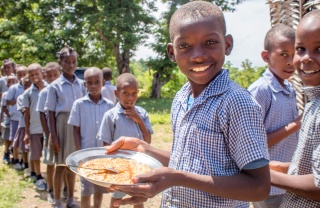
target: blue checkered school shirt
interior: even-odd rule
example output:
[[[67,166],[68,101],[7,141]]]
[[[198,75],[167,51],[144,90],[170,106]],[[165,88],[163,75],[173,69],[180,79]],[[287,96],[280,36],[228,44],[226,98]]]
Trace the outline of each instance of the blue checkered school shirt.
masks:
[[[249,93],[238,85],[229,79],[229,71],[223,68],[222,71],[195,100],[189,110],[187,110],[188,100],[189,95],[192,93],[190,84],[188,83],[178,92],[172,104],[171,115],[172,125],[174,136],[169,165],[169,167],[174,169],[202,175],[221,176],[227,176],[238,175],[247,164],[260,159],[269,159],[267,150],[266,135],[261,115],[261,110]],[[171,187],[163,192],[161,207],[171,208],[220,207],[249,207],[249,203],[220,197],[201,191],[184,187]]]
[[[298,111],[296,103],[295,93],[292,84],[285,80],[284,84],[285,86],[283,88],[279,82],[269,69],[266,69],[262,77],[253,83],[248,89],[253,96],[261,107],[262,107],[264,123],[267,132],[269,133],[274,131],[294,121],[298,116]],[[290,135],[281,141],[270,148],[269,147],[269,152],[270,160],[285,162],[290,162],[292,158],[294,152],[297,146],[298,140],[298,132],[295,132]],[[284,194],[285,190],[276,187],[272,187],[271,190],[270,195],[277,195]]]
[[[305,94],[310,98],[310,102],[306,104],[302,120],[302,123],[299,135],[299,141],[287,174],[294,175],[300,175],[313,174],[314,178],[314,185],[320,189],[320,86],[315,87],[308,87],[304,88]],[[291,192],[286,192],[281,205],[282,208],[320,208],[320,201],[316,201],[312,200],[296,195]]]

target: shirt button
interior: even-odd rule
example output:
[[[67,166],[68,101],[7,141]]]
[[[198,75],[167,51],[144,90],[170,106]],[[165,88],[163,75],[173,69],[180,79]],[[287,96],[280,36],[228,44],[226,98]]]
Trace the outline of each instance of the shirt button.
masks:
[[[170,206],[171,205],[170,202],[167,201],[166,204],[166,206]]]
[[[99,124],[99,121],[96,121],[97,124]]]

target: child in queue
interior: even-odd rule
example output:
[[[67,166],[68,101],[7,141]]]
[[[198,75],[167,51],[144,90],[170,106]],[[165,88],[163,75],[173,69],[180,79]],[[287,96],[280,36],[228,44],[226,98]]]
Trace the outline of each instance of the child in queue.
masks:
[[[103,142],[96,139],[99,128],[102,120],[103,114],[114,106],[112,102],[101,95],[101,90],[104,84],[103,75],[100,69],[95,67],[91,67],[85,70],[84,77],[84,84],[87,89],[88,93],[86,96],[75,101],[72,108],[68,122],[68,124],[72,125],[74,129],[74,140],[77,150],[88,148],[99,147],[103,147]],[[94,203],[94,208],[100,208],[102,203],[103,193],[107,193],[107,189],[103,187],[93,184],[85,179],[81,177],[81,207],[90,207],[90,199],[91,195],[94,195],[93,201]]]
[[[110,100],[115,104],[116,102],[115,90],[115,86],[111,84],[112,76],[112,69],[108,67],[104,67],[102,70],[103,76],[105,83],[101,91],[101,95],[106,98]]]
[[[134,105],[138,98],[138,83],[136,79],[132,74],[128,73],[124,73],[119,76],[116,81],[116,86],[115,95],[119,101],[114,108],[105,113],[98,136],[100,140],[104,141],[104,145],[109,145],[120,137],[123,136],[135,137],[150,144],[151,142],[151,134],[153,133],[147,112],[143,108]],[[110,204],[110,208],[114,207],[114,202],[124,197],[126,195],[121,192],[115,192],[112,196]],[[143,204],[133,206],[136,208],[140,208],[143,207]]]
[[[294,52],[295,30],[291,27],[283,24],[279,24],[270,29],[265,36],[264,49],[261,54],[264,61],[268,63],[268,67],[261,78],[254,82],[248,89],[261,107],[263,112],[263,119],[267,134],[267,138],[270,160],[274,160],[284,162],[290,162],[298,142],[298,131],[300,127],[300,121],[301,117],[298,116],[298,111],[296,101],[296,97],[294,89],[292,85],[288,80],[294,73],[293,60]],[[271,187],[271,191],[268,198],[263,201],[253,203],[254,208],[277,208],[280,206],[285,190],[274,187]]]
[[[24,142],[30,145],[30,162],[34,169],[36,176],[36,189],[42,191],[46,190],[46,182],[41,174],[40,163],[40,158],[42,157],[43,141],[44,140],[43,136],[39,112],[36,111],[36,108],[39,96],[39,92],[47,85],[42,79],[42,66],[36,63],[34,63],[28,66],[28,74],[32,84],[28,89],[23,92],[23,98],[22,105],[25,110],[24,114],[25,122],[25,135]],[[32,171],[31,174],[35,174]]]
[[[280,207],[287,208],[297,208],[304,207],[313,208],[320,207],[320,115],[320,49],[320,10],[316,10],[310,12],[303,17],[298,26],[296,31],[295,50],[295,54],[293,60],[293,64],[301,78],[304,85],[303,91],[308,96],[309,102],[306,104],[301,122],[301,128],[299,134],[299,139],[297,148],[290,163],[286,163],[275,161],[270,161],[271,177],[271,185],[287,190],[284,196]]]
[[[270,190],[270,176],[266,135],[261,114],[261,109],[250,94],[230,79],[228,70],[222,68],[226,56],[231,53],[233,42],[232,36],[226,34],[226,27],[224,17],[220,9],[212,3],[203,1],[193,1],[180,7],[171,18],[169,27],[171,43],[167,44],[167,51],[170,58],[187,77],[188,81],[176,95],[171,108],[171,122],[173,130],[173,143],[171,152],[158,149],[153,147],[146,142],[135,138],[123,137],[106,147],[107,152],[111,152],[117,149],[128,149],[145,153],[159,160],[165,167],[159,168],[147,174],[133,177],[134,183],[148,183],[134,186],[110,186],[111,191],[118,190],[131,195],[133,197],[115,201],[113,205],[118,206],[125,204],[139,204],[163,191],[161,207],[249,207],[249,201],[260,201],[266,198]]]
[[[40,115],[41,127],[42,125],[44,135],[45,145],[43,145],[44,153],[43,161],[47,166],[46,170],[47,187],[48,192],[47,199],[49,204],[54,204],[53,185],[53,177],[55,168],[53,159],[54,153],[52,149],[48,119],[47,120],[48,114],[46,110],[45,112],[45,104],[47,97],[48,91],[51,83],[59,77],[61,73],[60,72],[60,66],[58,63],[54,62],[51,62],[47,63],[44,69],[44,73],[42,74],[45,74],[46,80],[49,85],[42,90],[39,94],[39,99],[37,104],[36,111],[38,111]]]
[[[76,150],[76,146],[73,139],[73,127],[67,123],[70,113],[74,101],[86,95],[86,90],[83,83],[74,73],[76,69],[78,56],[77,52],[67,45],[57,54],[58,58],[58,62],[62,69],[62,74],[58,79],[51,83],[48,93],[45,106],[45,110],[49,112],[50,136],[53,147],[53,151],[55,152],[54,161],[56,165],[53,178],[54,186],[53,184],[54,198],[54,208],[62,208],[62,202],[60,198],[62,182],[65,174],[68,179],[66,184],[68,193],[67,204],[68,208],[79,208],[74,198],[75,173],[74,173],[65,166],[65,160],[68,155]]]
[[[10,121],[10,140],[14,141],[14,138],[18,128],[19,122],[20,116],[21,118],[21,113],[17,109],[16,101],[18,96],[23,94],[24,90],[21,80],[27,73],[27,67],[22,65],[17,67],[16,71],[16,75],[18,82],[18,83],[11,86],[8,90],[6,95],[6,99],[7,107],[9,107]],[[19,160],[19,153],[18,148],[13,146],[14,169],[18,170],[22,170],[23,169],[22,164]]]
[[[4,154],[3,161],[5,164],[9,164],[13,162],[10,158],[10,153],[9,149],[12,144],[12,140],[14,139],[10,139],[10,119],[9,108],[11,107],[7,107],[7,101],[6,99],[7,91],[3,93],[1,99],[1,111],[3,114],[3,122],[1,122],[1,126],[3,127],[3,133],[2,137],[4,141]],[[6,87],[8,88],[17,83],[17,77],[13,74],[11,75],[6,77]]]

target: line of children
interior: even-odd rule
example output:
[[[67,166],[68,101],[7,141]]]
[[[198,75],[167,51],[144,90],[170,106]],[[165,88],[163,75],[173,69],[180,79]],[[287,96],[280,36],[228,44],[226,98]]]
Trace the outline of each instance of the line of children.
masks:
[[[114,106],[113,102],[103,97],[101,93],[101,90],[104,84],[103,75],[100,69],[95,67],[91,67],[86,70],[84,74],[84,84],[87,89],[88,93],[86,96],[75,101],[72,107],[69,119],[68,124],[72,125],[74,130],[74,140],[77,150],[81,149],[97,147],[103,147],[103,142],[96,139],[101,123],[104,113],[110,109]],[[94,208],[100,208],[102,201],[103,193],[107,193],[107,188],[99,186],[93,184],[81,177],[81,207],[90,207],[90,196],[94,195],[93,201],[94,203]]]
[[[116,87],[111,84],[112,76],[112,69],[108,67],[104,67],[102,70],[103,76],[103,78],[105,82],[104,86],[102,87],[101,94],[104,97],[110,100],[115,104],[116,103],[115,88]]]

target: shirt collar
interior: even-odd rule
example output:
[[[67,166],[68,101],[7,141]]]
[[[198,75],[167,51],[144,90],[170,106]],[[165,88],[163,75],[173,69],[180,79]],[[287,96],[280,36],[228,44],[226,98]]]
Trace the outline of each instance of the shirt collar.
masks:
[[[111,85],[111,81],[105,81],[105,85]]]
[[[32,83],[30,87],[32,90],[40,90]],[[48,83],[43,80],[42,80],[44,83],[44,88],[43,89],[48,86]]]
[[[284,80],[284,87],[280,84],[278,80],[270,70],[268,67],[264,73],[263,72],[263,77],[266,79],[269,84],[270,87],[275,93],[283,91],[284,93],[288,94],[292,94],[293,90],[293,89],[290,84],[287,80]]]
[[[229,82],[230,84],[229,74],[229,70],[227,69],[221,69],[221,73],[213,80],[211,82],[198,97],[194,100],[194,104],[201,103],[210,97],[215,96],[222,94],[228,90]],[[179,95],[178,99],[185,109],[187,109],[187,99],[192,92],[191,86],[189,82],[182,87],[180,97]]]
[[[94,103],[91,99],[89,95],[89,93],[88,93],[83,97],[84,99],[85,100],[86,100],[90,102]],[[103,97],[102,95],[101,97],[97,104],[102,104],[103,102],[107,102]]]
[[[80,81],[78,77],[74,75],[73,74],[74,78],[75,78],[73,83],[72,83],[63,76],[63,74],[61,74],[60,77],[60,83],[62,84],[67,83],[72,84],[77,83],[81,83],[78,81]]]
[[[316,97],[320,95],[320,86],[317,86],[313,87],[304,87],[302,88],[304,93],[307,95],[310,100],[311,100]]]

